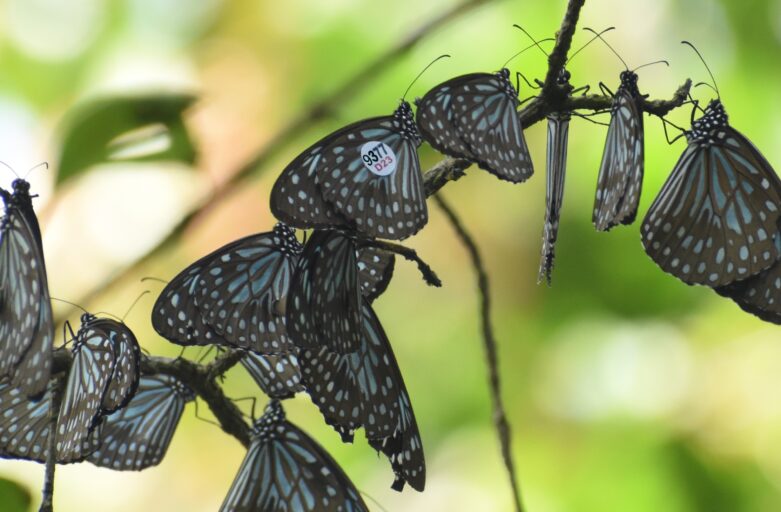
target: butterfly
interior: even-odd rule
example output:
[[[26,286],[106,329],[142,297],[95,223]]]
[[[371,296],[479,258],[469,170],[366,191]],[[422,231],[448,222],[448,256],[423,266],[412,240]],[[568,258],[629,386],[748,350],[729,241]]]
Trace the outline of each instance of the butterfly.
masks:
[[[272,400],[266,408],[263,416],[256,421],[252,431],[250,446],[230,489],[220,509],[221,512],[245,512],[254,511],[275,512],[306,511],[339,512],[360,512],[369,510],[354,485],[331,457],[318,443],[297,427],[286,420],[284,411],[278,401]]]
[[[650,257],[665,271],[687,283],[719,287],[748,278],[771,266],[781,254],[774,242],[781,202],[781,182],[768,162],[748,139],[728,124],[728,117],[720,99],[711,101],[700,118],[692,122],[692,130],[684,132],[689,143],[646,215],[641,229],[644,248]]]
[[[301,381],[301,373],[298,359],[294,353],[267,355],[258,354],[248,351],[239,361],[266,395],[275,399],[284,399],[293,397],[297,392],[304,390]]]
[[[597,230],[606,231],[619,224],[630,224],[635,221],[641,192],[644,168],[644,137],[643,114],[640,102],[643,98],[637,86],[638,74],[627,69],[620,74],[621,84],[613,96],[610,122],[602,160],[599,171],[593,215],[592,220]]]
[[[0,452],[0,457],[31,460],[36,462],[45,463],[48,457],[48,443],[51,420],[50,414],[53,388],[61,392],[62,379],[56,379],[56,385],[52,388],[47,388],[42,396],[37,400],[30,399],[22,390],[7,383],[0,384]],[[80,461],[85,456],[98,448],[99,442],[96,437],[90,436],[82,439],[82,445],[76,457],[57,451],[57,463],[62,464]]]
[[[13,193],[0,188],[0,194],[5,205],[5,214],[0,223],[0,381],[10,381],[13,386],[21,388],[22,392],[31,397],[39,396],[45,391],[51,371],[51,357],[54,329],[40,230],[32,205],[28,182],[17,178],[13,183]]]
[[[87,460],[98,466],[124,471],[129,470],[137,471],[159,464],[164,457],[181,417],[186,404],[196,398],[194,392],[173,376],[161,374],[142,376],[137,391],[126,407],[107,416],[95,436],[100,446],[88,456]]]
[[[416,490],[422,490],[425,484],[425,465],[422,444],[403,379],[389,342],[380,322],[368,303],[364,303],[361,309],[363,337],[358,351],[342,355],[326,346],[302,350],[300,356],[303,382],[314,403],[320,410],[328,424],[335,428],[345,442],[351,442],[356,429],[363,426],[370,444],[379,451],[383,451],[390,458],[396,478],[393,488],[400,491],[407,480]]]
[[[347,126],[321,139],[298,156],[284,169],[274,185],[271,193],[270,206],[275,217],[295,227],[320,229],[338,227],[350,228],[369,236],[390,239],[403,239],[415,234],[427,223],[428,215],[417,149],[422,141],[415,124],[410,104],[403,100],[392,115],[363,120]]]
[[[358,250],[358,258],[357,262],[358,270],[358,280],[363,297],[371,303],[384,292],[387,288],[393,275],[395,264],[395,254],[370,246],[366,246]]]
[[[60,406],[56,444],[57,451],[63,458],[77,460],[89,455],[82,450],[86,440],[101,422],[103,417],[124,407],[132,398],[138,385],[139,376],[140,352],[136,338],[126,325],[110,318],[100,318],[85,312],[82,318],[72,351],[73,359]]]
[[[543,240],[538,278],[538,284],[544,280],[550,285],[555,255],[555,244],[557,240],[560,217],[560,213],[563,197],[566,168],[569,123],[571,117],[569,112],[556,112],[548,115],[546,179],[546,200],[545,219],[542,236]],[[565,72],[568,81],[569,73]]]
[[[256,234],[234,241],[205,256],[182,271],[167,285],[158,298],[153,308],[152,323],[156,331],[171,342],[183,345],[221,344],[255,351],[266,354],[287,353],[291,347],[285,323],[285,310],[292,274],[303,248],[295,236],[295,230],[279,222],[271,232]]]
[[[299,348],[312,348],[324,345],[339,353],[355,352],[361,345],[361,293],[358,276],[357,245],[353,237],[336,230],[315,230],[305,246],[293,275],[287,307],[287,327],[291,338]]]
[[[506,181],[517,183],[527,180],[533,173],[532,163],[517,110],[520,105],[517,91],[509,79],[509,69],[503,68],[495,73],[475,73],[455,77],[435,87],[420,99],[416,100],[417,110],[417,125],[424,140],[441,153],[458,158],[463,158],[476,162],[479,167]]]

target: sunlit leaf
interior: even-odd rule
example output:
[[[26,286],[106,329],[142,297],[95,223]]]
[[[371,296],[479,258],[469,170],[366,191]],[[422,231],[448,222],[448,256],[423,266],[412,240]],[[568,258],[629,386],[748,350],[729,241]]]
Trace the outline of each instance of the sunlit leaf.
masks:
[[[195,148],[182,118],[183,112],[193,102],[194,96],[187,94],[160,94],[139,96],[119,96],[94,100],[75,108],[66,121],[65,126],[57,180],[59,184],[97,164],[115,162],[177,161],[189,164],[193,162],[196,155]]]

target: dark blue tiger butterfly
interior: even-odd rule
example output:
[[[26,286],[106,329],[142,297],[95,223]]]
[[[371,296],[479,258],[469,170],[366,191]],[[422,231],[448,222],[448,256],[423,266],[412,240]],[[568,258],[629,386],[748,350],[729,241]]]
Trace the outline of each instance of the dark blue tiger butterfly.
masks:
[[[45,463],[48,457],[48,443],[51,420],[50,416],[52,395],[53,391],[61,392],[63,378],[52,379],[53,387],[47,389],[40,399],[32,400],[21,390],[7,383],[0,384],[0,453],[0,457],[29,460]],[[98,448],[99,442],[96,436],[87,436],[82,439],[82,445],[76,453],[65,453],[58,451],[56,461],[60,464],[78,462]]]
[[[670,64],[663,60],[643,65],[631,70],[615,49],[599,36],[605,44],[618,58],[626,69],[620,73],[620,87],[613,93],[601,82],[600,87],[602,91],[613,98],[610,121],[604,150],[598,177],[592,221],[598,231],[607,231],[619,224],[631,224],[635,220],[642,188],[644,169],[644,152],[643,95],[639,92],[637,69],[659,63]],[[595,30],[584,28],[595,34]]]
[[[555,256],[555,246],[557,239],[563,195],[567,162],[569,125],[572,113],[566,110],[548,113],[546,173],[546,198],[545,219],[542,236],[541,260],[538,275],[538,283],[545,281],[550,285]],[[567,91],[568,96],[588,91],[589,86],[574,89],[570,83],[571,73],[562,67],[556,79],[557,88]],[[597,35],[586,43],[578,50],[571,55],[565,64],[570,62],[575,56],[598,37],[614,27],[610,27]]]
[[[0,188],[0,194],[5,205],[5,214],[0,223],[0,382],[7,381],[27,395],[33,397],[39,396],[45,391],[51,371],[51,353],[54,334],[54,327],[40,229],[32,205],[28,182],[23,179],[16,179],[13,183],[13,193]]]
[[[252,511],[275,512],[367,512],[368,508],[360,496],[354,485],[335,461],[318,443],[286,419],[279,401],[273,400],[268,405],[263,416],[255,422],[252,432],[250,446],[231,487],[220,509],[221,512],[248,512]]]
[[[82,316],[80,329],[76,335],[73,350],[73,360],[62,398],[56,435],[56,447],[58,455],[67,460],[80,460],[89,454],[84,451],[85,442],[102,421],[103,417],[125,407],[132,398],[138,385],[140,358],[140,350],[136,338],[126,325],[110,318],[99,318],[85,312]]]
[[[292,274],[302,249],[293,229],[279,222],[272,231],[249,236],[230,243],[205,256],[182,271],[166,286],[154,305],[152,323],[156,331],[171,342],[183,345],[219,344],[247,349],[265,354],[286,354],[291,348],[285,321],[285,307]]]
[[[692,129],[684,132],[688,145],[648,211],[642,225],[642,241],[648,255],[665,271],[687,283],[721,287],[749,278],[773,265],[781,253],[775,242],[781,206],[781,182],[769,163],[748,139],[728,124],[728,116],[719,98],[711,101],[699,119],[694,120],[697,105],[692,113]]]
[[[517,111],[520,105],[517,91],[510,81],[510,72],[503,66],[497,73],[474,73],[456,77],[438,85],[416,101],[417,111],[417,124],[424,140],[441,153],[474,161],[481,168],[490,172],[499,178],[514,183],[523,182],[533,175],[533,166]],[[516,55],[539,44],[536,42]]]
[[[174,377],[162,374],[142,376],[136,393],[125,407],[107,416],[94,435],[98,440],[99,447],[88,456],[87,460],[96,465],[122,471],[130,470],[137,471],[159,464],[164,457],[181,417],[186,404],[196,398],[194,392]]]
[[[362,120],[342,128],[318,141],[294,159],[282,172],[273,187],[270,200],[271,210],[275,217],[297,228],[347,228],[371,237],[401,240],[415,234],[427,223],[428,214],[417,149],[422,141],[414,120],[410,104],[403,99],[392,115]],[[441,56],[425,68],[421,74],[436,61],[447,56]]]
[[[377,317],[368,304],[364,303],[361,308],[362,332],[360,347],[356,351],[348,354],[339,353],[324,345],[318,348],[304,349],[299,353],[304,384],[314,403],[319,408],[327,423],[335,428],[345,442],[351,442],[355,430],[363,425],[369,444],[389,457],[396,477],[392,488],[401,491],[406,481],[417,490],[422,491],[425,485],[425,464],[422,443],[406,388],[388,339]]]

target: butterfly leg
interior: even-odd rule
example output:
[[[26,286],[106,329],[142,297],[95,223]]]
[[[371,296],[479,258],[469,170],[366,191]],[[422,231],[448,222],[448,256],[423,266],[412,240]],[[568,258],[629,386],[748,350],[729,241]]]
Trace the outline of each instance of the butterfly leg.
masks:
[[[569,95],[573,96],[577,94],[581,94],[583,96],[584,96],[588,93],[590,89],[590,85],[587,85],[580,87],[573,90]]]
[[[537,98],[537,96],[531,96],[527,98],[521,101],[520,100],[519,107],[531,100]]]
[[[599,112],[594,112],[590,114],[582,114],[575,112],[570,113],[575,116],[590,122],[594,124],[605,126],[609,126],[609,124],[604,122],[596,121],[589,118],[592,116],[602,114],[608,111],[597,111]]]
[[[615,95],[603,82],[599,82],[599,87],[601,92],[605,95],[612,97],[616,96]]]
[[[238,402],[247,401],[251,401],[251,414],[250,419],[254,422],[256,418],[256,409],[257,397],[246,397],[231,399],[234,403]]]
[[[673,144],[679,139],[685,135],[686,131],[682,128],[669,121],[663,117],[659,116],[663,123],[663,127],[666,139],[669,145]],[[672,139],[670,139],[667,129],[668,124],[681,131],[681,133],[677,136]]]
[[[65,346],[76,338],[75,334],[71,326],[70,322],[66,320],[63,326],[63,342],[64,340],[63,346]],[[70,338],[66,332],[66,331],[70,333]]]
[[[197,397],[193,402],[195,405],[195,417],[200,420],[210,424],[215,425],[222,429],[222,425],[217,422],[211,420],[200,415],[198,406],[198,402]]]
[[[531,83],[521,72],[516,72],[516,81],[517,85],[516,90],[520,90],[519,83],[519,78],[522,78],[527,85],[532,89],[539,89],[542,87],[540,86],[538,80],[536,85]]]

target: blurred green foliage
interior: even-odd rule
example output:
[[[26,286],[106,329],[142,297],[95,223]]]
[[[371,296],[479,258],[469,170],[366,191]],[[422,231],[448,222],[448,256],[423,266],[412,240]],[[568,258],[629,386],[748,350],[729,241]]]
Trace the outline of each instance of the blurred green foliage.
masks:
[[[0,505],[4,512],[26,512],[31,504],[31,500],[30,493],[24,488],[18,484],[10,480],[4,478],[0,478]]]

